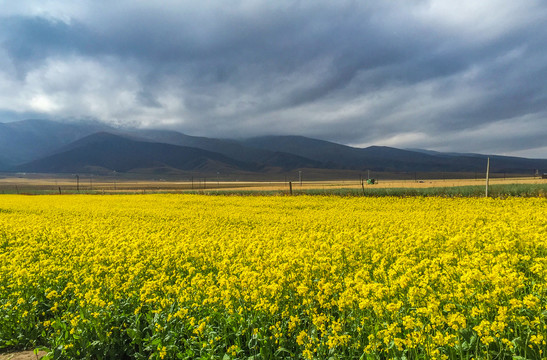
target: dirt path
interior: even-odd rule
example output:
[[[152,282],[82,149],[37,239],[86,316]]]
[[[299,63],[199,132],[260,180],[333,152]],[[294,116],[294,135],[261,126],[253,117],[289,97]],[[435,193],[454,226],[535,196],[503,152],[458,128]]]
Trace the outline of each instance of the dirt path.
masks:
[[[31,350],[27,351],[14,352],[1,354],[0,355],[0,360],[36,360],[41,359],[45,354],[46,356],[46,352],[42,351],[38,352],[38,354],[33,354],[35,353]]]

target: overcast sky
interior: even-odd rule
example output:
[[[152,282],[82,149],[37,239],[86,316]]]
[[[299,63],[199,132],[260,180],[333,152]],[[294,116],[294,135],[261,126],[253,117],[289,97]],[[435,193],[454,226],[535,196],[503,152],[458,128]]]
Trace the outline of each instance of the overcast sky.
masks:
[[[25,1],[0,0],[0,123],[29,118],[41,118],[77,121],[93,119],[116,125],[174,129],[191,135],[238,138],[258,135],[283,134],[303,135],[361,147],[374,145],[547,158],[547,1],[472,0],[310,1],[257,0],[241,1],[47,0]]]

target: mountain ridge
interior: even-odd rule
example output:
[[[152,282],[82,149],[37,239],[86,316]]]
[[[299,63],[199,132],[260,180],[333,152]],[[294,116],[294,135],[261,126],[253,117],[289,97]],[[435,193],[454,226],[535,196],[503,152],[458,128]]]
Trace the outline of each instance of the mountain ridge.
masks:
[[[88,168],[101,169],[105,172],[131,172],[137,169],[162,168],[170,168],[180,170],[191,170],[209,168],[216,164],[218,169],[243,170],[255,170],[252,165],[234,160],[217,153],[195,148],[185,147],[168,144],[136,141],[105,132],[99,132],[81,139],[64,148],[61,152],[15,167],[16,171],[59,173],[85,172]]]
[[[295,135],[291,136],[277,136],[273,135],[242,139],[221,139],[193,136],[170,130],[115,128],[98,123],[61,123],[48,120],[27,120],[13,123],[0,123],[0,170],[13,171],[43,172],[47,170],[82,171],[82,169],[108,171],[114,164],[106,160],[108,148],[114,156],[117,150],[116,142],[125,153],[123,160],[135,168],[141,163],[141,168],[151,173],[165,171],[168,167],[176,171],[202,169],[224,168],[236,171],[267,172],[290,171],[303,168],[395,172],[482,172],[486,169],[486,156],[491,158],[491,171],[528,174],[536,170],[547,171],[547,159],[532,159],[494,155],[450,153],[443,153],[427,150],[416,150],[400,149],[384,146],[374,146],[359,148],[322,140]],[[190,153],[202,160],[191,163],[177,162],[170,153],[175,153],[186,160]],[[131,171],[128,167],[121,166],[121,155],[116,155],[117,161],[115,168]],[[108,146],[104,149],[84,142],[95,143],[108,140]],[[154,153],[153,160],[146,152]],[[96,164],[108,165],[104,169]],[[97,158],[98,154],[102,154],[102,159]],[[128,147],[133,151],[128,153]]]

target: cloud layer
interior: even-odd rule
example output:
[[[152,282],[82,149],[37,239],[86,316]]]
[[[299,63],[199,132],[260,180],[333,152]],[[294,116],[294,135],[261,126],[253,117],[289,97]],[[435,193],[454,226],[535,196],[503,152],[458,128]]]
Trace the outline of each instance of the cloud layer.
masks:
[[[547,5],[542,1],[409,1],[376,2],[338,1],[263,1],[259,0],[186,2],[176,1],[10,1],[0,1],[0,121],[37,117],[70,119],[93,118],[112,124],[175,129],[189,134],[220,137],[241,137],[270,134],[299,134],[359,146],[376,144],[450,151],[508,154],[547,158],[547,84]]]

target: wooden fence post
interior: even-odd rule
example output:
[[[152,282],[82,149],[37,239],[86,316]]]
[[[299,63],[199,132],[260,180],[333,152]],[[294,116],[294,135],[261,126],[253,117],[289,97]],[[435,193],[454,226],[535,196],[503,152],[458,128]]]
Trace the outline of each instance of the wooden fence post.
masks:
[[[489,177],[490,163],[490,159],[488,156],[487,161],[486,179],[486,186],[485,197],[487,197],[489,196],[488,191],[489,193]]]

